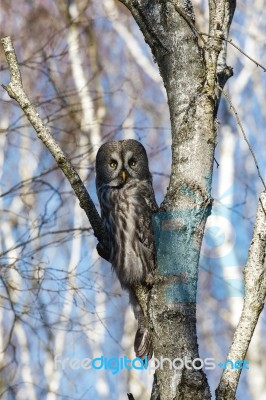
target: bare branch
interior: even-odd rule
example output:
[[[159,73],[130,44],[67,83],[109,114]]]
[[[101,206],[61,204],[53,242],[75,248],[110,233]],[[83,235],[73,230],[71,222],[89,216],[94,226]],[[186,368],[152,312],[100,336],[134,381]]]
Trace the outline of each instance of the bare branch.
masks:
[[[226,40],[222,40],[228,38],[229,31],[236,5],[236,0],[225,0],[217,2],[213,0],[209,0],[209,35],[207,47],[208,51],[206,53],[207,65],[209,65],[209,73],[208,80],[211,87],[215,84],[216,76],[216,72],[218,77],[219,85],[223,87],[228,79],[232,75],[228,74],[228,68],[226,62],[227,48],[227,44]]]
[[[50,129],[44,125],[39,115],[26,94],[23,88],[21,76],[16,56],[11,39],[10,37],[3,37],[1,40],[9,67],[10,71],[10,83],[6,86],[2,85],[11,98],[15,99],[24,112],[36,132],[38,137],[46,146],[65,175],[73,189],[80,202],[80,206],[84,209],[93,229],[94,234],[99,241],[102,248],[104,248],[104,231],[101,219],[92,200],[78,174],[58,144],[52,136]],[[102,254],[105,253],[105,258],[108,258],[107,252],[102,251]]]
[[[223,40],[230,44],[246,57],[253,62],[256,66],[261,68],[264,72],[266,72],[266,68],[260,63],[250,56],[245,52],[230,39],[222,38],[222,40]],[[208,34],[203,32],[196,31],[196,32],[201,38],[204,42],[205,44],[205,39],[204,41],[203,36],[205,36],[212,37]],[[212,36],[213,38],[215,37],[213,36]]]
[[[266,294],[266,259],[265,255],[266,245],[266,192],[263,192],[260,197],[253,237],[251,242],[247,264],[244,270],[245,290],[245,294],[244,303],[241,316],[237,327],[234,336],[227,358],[233,361],[240,360],[244,360],[255,328],[257,324],[259,316],[264,306]],[[235,395],[241,372],[241,369],[225,369],[223,373],[218,387],[216,391],[216,400],[228,399],[227,400],[235,399]]]
[[[258,174],[264,188],[265,191],[266,189],[266,185],[261,173],[260,170],[257,159],[252,148],[250,144],[239,117],[237,112],[230,98],[227,93],[220,87],[219,88],[220,92],[221,91],[228,102],[236,118],[237,122],[238,125],[240,129],[244,139],[247,144],[254,161]]]
[[[209,35],[213,35],[215,31],[219,30],[219,31],[223,32],[225,38],[227,38],[228,33],[232,20],[236,6],[236,0],[225,0],[217,2],[213,0],[209,0],[209,10],[210,15],[209,26]]]

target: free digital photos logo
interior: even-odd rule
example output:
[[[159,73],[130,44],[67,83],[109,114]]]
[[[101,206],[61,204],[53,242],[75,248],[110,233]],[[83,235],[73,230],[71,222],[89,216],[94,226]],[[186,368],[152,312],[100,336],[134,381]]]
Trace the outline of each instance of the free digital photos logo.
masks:
[[[176,358],[173,360],[161,356],[160,359],[153,358],[149,361],[147,355],[142,359],[138,358],[130,359],[126,356],[118,358],[113,356],[109,358],[104,356],[97,357],[92,359],[88,358],[76,358],[62,357],[56,354],[55,361],[55,369],[60,369],[64,370],[68,368],[74,370],[82,369],[87,370],[109,370],[114,375],[115,375],[124,370],[145,370],[149,373],[153,374],[158,369],[172,369],[177,370],[185,368],[188,369],[194,369],[198,370],[204,368],[207,370],[212,370],[218,367],[220,368],[234,370],[246,369],[249,370],[249,363],[245,360],[227,360],[224,362],[218,362],[216,363],[214,358],[207,358],[203,359],[199,358],[192,360],[185,356],[184,359],[180,358]]]

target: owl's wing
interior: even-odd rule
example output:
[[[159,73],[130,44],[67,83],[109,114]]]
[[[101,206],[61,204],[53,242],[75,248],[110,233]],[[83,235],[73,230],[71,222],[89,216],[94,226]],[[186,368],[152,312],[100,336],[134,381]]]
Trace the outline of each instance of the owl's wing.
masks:
[[[139,200],[140,204],[139,203],[140,207],[139,211],[136,226],[136,232],[138,239],[144,247],[152,253],[155,251],[154,246],[153,225],[152,220],[152,216],[159,208],[156,202],[153,190],[151,184],[149,190],[149,191],[142,195]],[[145,249],[142,250],[145,251]]]

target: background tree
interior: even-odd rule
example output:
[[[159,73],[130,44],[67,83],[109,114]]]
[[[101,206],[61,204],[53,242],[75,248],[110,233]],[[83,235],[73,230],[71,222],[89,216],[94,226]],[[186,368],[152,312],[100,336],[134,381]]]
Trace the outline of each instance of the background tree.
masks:
[[[55,354],[74,357],[105,355],[114,357],[131,350],[133,340],[130,326],[133,322],[127,310],[127,300],[107,265],[101,264],[95,249],[95,241],[72,191],[45,148],[41,145],[21,112],[2,91],[1,140],[2,155],[1,240],[3,249],[1,262],[2,290],[2,357],[1,362],[3,394],[7,398],[60,398],[68,397],[124,398],[126,391],[132,391],[136,398],[149,398],[148,374],[141,374],[142,385],[134,371],[121,371],[116,381],[110,371],[95,372],[69,368],[53,370]],[[162,200],[169,172],[170,133],[164,88],[139,31],[126,9],[113,2],[70,2],[67,8],[63,2],[23,2],[19,5],[3,1],[1,17],[2,36],[9,34],[18,39],[14,42],[21,65],[24,86],[38,107],[62,147],[70,157],[95,200],[93,167],[95,150],[100,142],[113,138],[136,137],[148,147],[158,201]],[[207,229],[202,251],[198,309],[201,356],[208,355],[224,361],[239,312],[236,300],[228,293],[246,260],[248,244],[252,234],[258,192],[262,189],[248,149],[242,138],[236,137],[234,120],[223,107],[220,117],[222,126],[215,157],[221,168],[214,168],[214,198],[227,214],[222,216],[242,228],[236,233],[229,260],[220,243],[211,243],[213,230]],[[229,64],[235,67],[235,78],[230,83],[235,105],[253,145],[263,172],[263,137],[248,131],[251,126],[259,129],[264,122],[263,109],[262,75],[247,58],[233,50]],[[196,78],[203,79],[203,62],[194,31],[184,18],[183,11],[169,3],[162,14],[167,29],[186,34],[188,39],[174,42],[174,55],[166,37],[161,38],[155,24],[148,24],[147,30],[152,32],[150,40],[163,58],[169,59],[182,49],[183,43],[192,43],[198,63],[189,63]],[[257,32],[263,31],[263,5],[256,1],[252,11],[243,3],[239,4],[232,33],[236,42],[251,55],[263,63],[263,42]],[[250,369],[244,377],[238,392],[257,399],[264,396],[264,362],[261,358],[265,344],[261,338],[266,324],[261,318]],[[180,114],[173,117],[182,119],[187,110],[189,116],[183,125],[182,137],[194,132],[192,111],[204,104],[194,100],[188,108],[190,92],[180,105]],[[206,32],[206,9],[195,1],[196,30]],[[179,200],[178,208],[195,209],[194,199],[187,200],[186,191]],[[209,376],[211,387],[215,389],[220,372],[218,368]],[[199,160],[197,153],[193,160],[194,181],[201,173],[196,164]],[[177,183],[180,178],[189,178],[190,168],[185,168],[172,182]],[[204,133],[212,134],[213,113],[209,112],[208,123]],[[9,82],[6,62],[2,60],[3,77],[0,82]],[[125,309],[125,317],[115,321],[109,318]],[[185,87],[191,83],[183,80],[182,97],[186,92]],[[185,69],[176,69],[176,74],[183,74]],[[215,96],[214,85],[208,95]],[[255,88],[251,100],[250,86]],[[166,69],[174,65],[166,61]],[[195,95],[196,84],[190,90]],[[246,37],[238,35],[243,29]],[[28,45],[20,47],[23,39]],[[177,94],[180,87],[173,85]],[[190,387],[189,378],[184,385]],[[201,177],[202,188],[205,183]]]

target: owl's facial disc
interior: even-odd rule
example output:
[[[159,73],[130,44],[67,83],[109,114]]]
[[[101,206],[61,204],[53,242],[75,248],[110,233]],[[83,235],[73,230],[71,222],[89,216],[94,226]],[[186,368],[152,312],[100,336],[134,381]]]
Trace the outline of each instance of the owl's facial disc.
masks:
[[[103,184],[112,187],[121,188],[133,179],[140,181],[143,180],[151,180],[151,175],[149,169],[147,155],[143,146],[135,140],[129,139],[130,140],[114,141],[108,142],[102,145],[98,151],[96,158],[96,183],[98,187]]]

